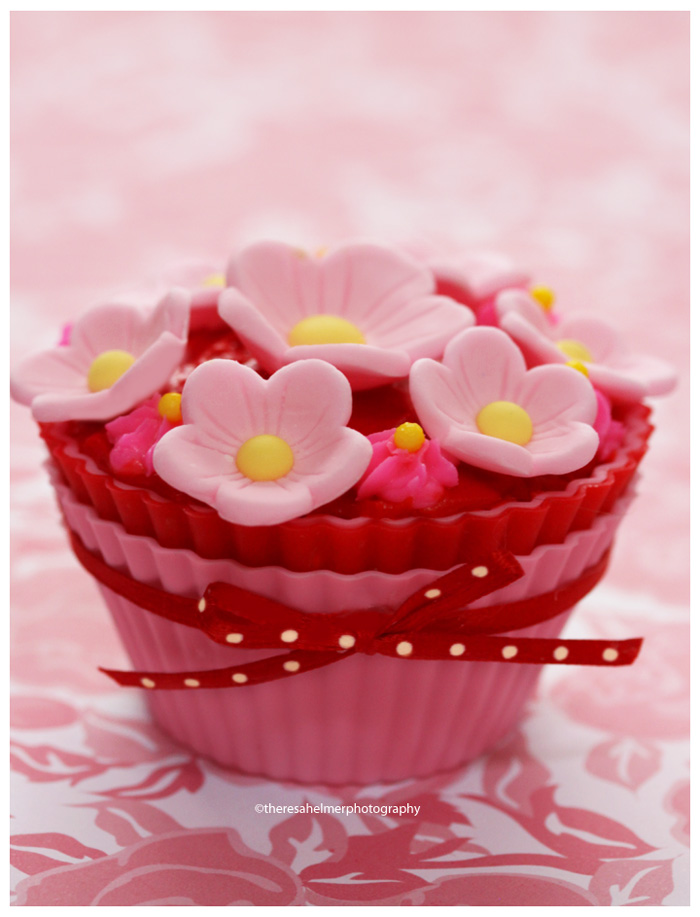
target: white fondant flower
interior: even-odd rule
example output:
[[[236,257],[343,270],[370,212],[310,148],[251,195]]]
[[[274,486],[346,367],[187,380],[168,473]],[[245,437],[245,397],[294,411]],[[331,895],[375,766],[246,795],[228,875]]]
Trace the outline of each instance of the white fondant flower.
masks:
[[[440,357],[448,340],[475,321],[471,313],[445,297],[434,295],[434,280],[429,270],[397,251],[369,244],[346,245],[322,257],[309,256],[289,246],[270,242],[251,246],[232,258],[227,274],[228,287],[219,298],[219,311],[264,368],[271,372],[288,363],[313,358],[325,360],[342,370],[355,389],[374,387],[407,376],[412,362],[421,357]]]
[[[527,371],[523,356],[514,342],[503,332],[495,328],[479,327],[465,331],[447,346],[442,364],[429,360],[418,361],[412,368],[410,378],[411,397],[421,423],[431,436],[439,441],[445,451],[474,466],[515,476],[530,477],[543,474],[564,474],[582,467],[594,457],[598,446],[598,436],[592,426],[596,416],[597,404],[593,388],[583,374],[567,367],[547,365]]]
[[[663,361],[650,356],[632,354],[619,331],[600,319],[586,315],[563,317],[556,325],[549,321],[540,306],[524,291],[508,290],[499,294],[496,300],[496,308],[500,325],[523,349],[528,356],[541,363],[566,363],[573,360],[583,363],[593,386],[617,401],[637,401],[649,395],[667,394],[675,385],[676,375],[672,367]]]
[[[282,368],[266,381],[250,368],[231,360],[213,360],[196,368],[185,384],[181,405],[183,425],[169,432],[156,444],[152,460],[156,471],[167,483],[215,508],[222,518],[238,524],[252,526],[276,524],[301,516],[341,495],[360,479],[372,456],[372,446],[364,436],[346,426],[352,410],[352,393],[346,378],[328,363],[311,359]]]
[[[107,420],[129,411],[161,388],[181,361],[186,347],[190,297],[184,290],[172,290],[150,313],[127,305],[102,305],[91,309],[76,321],[65,340],[53,349],[33,354],[20,363],[11,377],[11,392],[15,400],[31,406],[33,415],[40,423],[73,420]]]

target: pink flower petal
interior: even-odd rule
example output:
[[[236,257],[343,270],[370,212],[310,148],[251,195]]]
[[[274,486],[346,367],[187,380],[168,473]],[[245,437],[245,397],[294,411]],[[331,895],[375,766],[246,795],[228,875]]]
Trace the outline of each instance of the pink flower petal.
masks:
[[[310,490],[300,482],[289,483],[282,480],[278,481],[260,482],[254,483],[248,481],[248,486],[241,486],[233,480],[223,480],[214,502],[210,500],[222,518],[233,523],[246,526],[254,525],[259,526],[273,525],[305,515],[315,507]]]
[[[438,279],[464,288],[470,298],[476,302],[489,298],[501,290],[508,288],[525,286],[529,280],[529,276],[517,267],[508,259],[499,253],[483,251],[463,254],[455,258],[430,261],[430,265]]]
[[[372,244],[355,244],[342,247],[315,262],[324,283],[323,296],[318,298],[326,305],[321,311],[340,315],[371,333],[375,324],[382,323],[388,317],[395,317],[397,311],[413,299],[422,298],[434,292],[434,281],[429,270],[397,250]]]
[[[527,447],[533,458],[533,474],[564,474],[584,466],[594,458],[599,445],[599,437],[593,427],[585,423],[570,422],[561,424],[552,424],[548,429],[542,430],[536,429],[532,439]]]
[[[164,480],[172,486],[209,505],[216,506],[220,489],[232,481],[238,486],[247,480],[237,469],[235,463],[235,452],[228,452],[222,449],[213,448],[202,441],[200,428],[192,424],[184,424],[166,433],[155,446],[152,457],[154,470]]]
[[[477,432],[475,419],[482,405],[478,393],[468,388],[468,380],[461,379],[449,368],[432,360],[418,360],[411,369],[409,385],[412,403],[423,426],[431,437],[444,444],[447,436],[453,426],[459,426]]]
[[[326,440],[330,434],[348,423],[352,410],[352,394],[350,386],[346,379],[337,369],[320,360],[313,359],[302,362],[290,364],[273,375],[269,381],[267,398],[269,431],[286,440],[295,451],[320,440]],[[318,397],[321,391],[324,397]]]
[[[526,291],[509,289],[499,293],[495,300],[495,310],[503,328],[502,320],[505,316],[511,313],[517,314],[547,337],[552,335],[552,327],[543,309]]]
[[[275,371],[283,364],[284,354],[289,348],[287,336],[292,326],[288,319],[279,317],[277,313],[270,317],[261,312],[254,304],[236,289],[228,288],[219,297],[218,310],[221,317],[230,327],[234,329],[254,357],[269,371]]]
[[[143,323],[144,313],[134,307],[120,304],[107,304],[87,312],[75,322],[71,336],[70,349],[81,355],[88,364],[103,352],[117,349],[124,350],[135,356],[141,355],[136,353],[138,326]]]
[[[405,351],[413,360],[423,357],[440,358],[448,341],[461,331],[475,324],[474,314],[447,297],[431,296],[406,303],[401,309],[401,317],[399,322],[394,311],[380,324],[369,323],[365,326],[368,343],[375,343],[383,347]]]
[[[236,287],[242,294],[285,338],[290,328],[304,317],[326,311],[318,308],[319,290],[316,272],[316,260],[285,244],[274,242],[262,242],[243,249],[230,260],[226,274],[227,286]]]
[[[556,330],[556,340],[562,340],[566,339],[579,341],[588,349],[596,363],[609,363],[618,356],[625,353],[622,336],[616,329],[604,321],[594,316],[582,315],[573,315],[562,319]]]
[[[487,470],[519,476],[530,477],[537,473],[534,469],[533,455],[526,448],[504,440],[459,428],[454,426],[441,441],[445,451],[468,464]]]
[[[502,314],[500,321],[500,327],[511,336],[528,356],[533,356],[541,362],[550,363],[566,363],[569,359],[557,348],[553,339],[554,329],[550,327],[546,330],[541,330],[533,324],[518,311],[507,311]]]
[[[78,395],[87,391],[87,372],[88,368],[78,354],[66,345],[60,345],[52,350],[39,352],[28,356],[17,365],[11,375],[11,394],[14,400],[22,404],[31,405],[33,400],[43,393],[55,387],[61,392]]]
[[[536,428],[551,422],[559,423],[569,420],[581,421],[587,424],[593,424],[597,411],[597,403],[594,390],[590,382],[581,372],[566,366],[545,365],[530,370],[526,375],[520,388],[519,403],[528,413]]]
[[[265,382],[253,369],[231,360],[217,359],[201,364],[191,373],[184,387],[181,408],[184,424],[196,426],[200,443],[209,449],[219,449],[234,455],[242,443],[254,436],[267,432]]]
[[[475,327],[454,339],[446,348],[443,363],[457,374],[461,389],[467,397],[481,408],[494,401],[503,400],[513,401],[525,375],[526,365],[523,357],[517,346],[500,330],[489,327]]]
[[[295,453],[295,466],[289,477],[291,481],[299,480],[311,493],[314,506],[321,506],[349,490],[360,478],[366,469],[371,457],[371,446],[363,435],[347,427],[342,427],[323,444],[312,450],[307,449],[303,442]]]
[[[596,386],[614,399],[622,401],[635,401],[647,396],[668,394],[676,385],[677,375],[672,366],[661,360],[650,356],[639,354],[628,354],[619,356],[608,364],[588,364],[589,376]]]
[[[311,359],[320,359],[332,364],[340,370],[349,380],[353,389],[359,390],[383,384],[405,377],[410,370],[411,360],[406,352],[387,350],[365,344],[348,344],[300,345],[288,349],[284,355],[285,362],[307,361]]]

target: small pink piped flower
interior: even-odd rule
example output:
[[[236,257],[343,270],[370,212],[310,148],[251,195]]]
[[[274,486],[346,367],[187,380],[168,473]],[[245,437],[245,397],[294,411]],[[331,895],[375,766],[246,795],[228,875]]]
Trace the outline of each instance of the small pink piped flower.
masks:
[[[504,332],[494,328],[480,327],[466,330],[446,347],[442,364],[429,360],[418,361],[410,371],[410,393],[421,424],[446,452],[473,466],[516,476],[529,477],[545,474],[564,474],[586,465],[594,456],[598,447],[598,436],[592,425],[596,417],[597,403],[593,388],[582,373],[565,366],[542,366],[528,371],[520,350]]]
[[[71,420],[107,420],[127,412],[164,386],[184,355],[187,341],[189,298],[185,291],[173,290],[149,313],[127,305],[104,305],[93,308],[76,321],[72,327],[69,341],[49,350],[32,355],[20,363],[11,377],[11,394],[15,400],[31,406],[33,415],[39,422],[55,422]]]
[[[153,475],[153,453],[156,443],[169,431],[182,423],[180,408],[181,395],[171,392],[162,396],[156,395],[130,412],[106,424],[105,429],[109,440],[113,445],[110,455],[110,466],[118,473],[133,475]]]
[[[427,440],[420,425],[413,423],[406,423],[397,428],[369,435],[373,450],[372,458],[358,488],[358,498],[377,497],[388,502],[399,503],[409,500],[414,508],[425,508],[435,505],[442,497],[446,488],[453,487],[458,483],[458,473],[454,463],[443,456],[437,440]]]
[[[541,363],[566,363],[577,361],[585,366],[592,385],[615,401],[625,402],[638,401],[647,396],[666,394],[673,389],[677,376],[670,365],[654,357],[632,354],[620,333],[605,322],[590,315],[575,315],[564,317],[554,326],[534,299],[523,291],[507,290],[497,296],[496,305],[500,326],[516,341],[531,360]]]
[[[266,381],[251,368],[231,360],[213,360],[196,367],[184,386],[181,406],[183,425],[166,433],[156,445],[153,455],[154,470],[167,483],[216,509],[223,519],[245,526],[273,525],[301,516],[343,494],[359,480],[371,459],[372,448],[365,436],[346,426],[352,412],[352,394],[348,381],[337,369],[320,360],[308,360],[282,368]]]
[[[219,314],[231,326],[263,368],[271,372],[286,364],[311,358],[326,360],[344,373],[354,389],[372,388],[407,376],[412,362],[421,357],[439,357],[450,337],[474,322],[472,314],[446,297],[435,295],[432,272],[398,251],[369,244],[348,245],[315,257],[283,244],[268,242],[251,246],[235,256],[228,265],[227,288],[219,298]]]

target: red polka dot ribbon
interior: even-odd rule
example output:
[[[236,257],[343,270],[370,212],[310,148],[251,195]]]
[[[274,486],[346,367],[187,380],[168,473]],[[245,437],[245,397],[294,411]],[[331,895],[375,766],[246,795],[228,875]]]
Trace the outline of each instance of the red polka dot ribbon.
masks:
[[[267,649],[279,651],[272,657],[219,669],[184,672],[124,672],[100,669],[121,685],[158,689],[217,688],[259,684],[302,673],[345,659],[355,653],[376,654],[407,660],[482,661],[512,663],[618,666],[633,663],[643,642],[641,638],[616,641],[581,639],[569,640],[517,636],[517,631],[551,619],[574,605],[596,585],[607,567],[609,552],[574,581],[554,591],[523,600],[482,608],[471,608],[472,603],[520,578],[524,572],[513,556],[500,551],[480,558],[477,550],[468,562],[416,591],[396,609],[378,608],[330,613],[306,613],[248,590],[219,582],[210,585],[201,598],[182,597],[142,583],[107,565],[98,555],[88,550],[76,534],[71,532],[73,549],[82,565],[103,585],[132,603],[167,620],[199,630],[215,642],[238,649]]]

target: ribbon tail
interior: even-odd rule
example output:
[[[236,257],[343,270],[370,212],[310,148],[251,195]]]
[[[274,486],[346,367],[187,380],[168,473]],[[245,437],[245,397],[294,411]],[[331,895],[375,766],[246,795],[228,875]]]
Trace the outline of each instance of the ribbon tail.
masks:
[[[613,667],[630,665],[636,660],[644,638],[634,638],[617,641],[589,639],[561,639],[487,635],[468,636],[456,634],[443,634],[421,635],[420,645],[413,645],[409,634],[381,638],[373,651],[384,655],[419,660],[506,662],[525,664],[557,664]]]
[[[98,669],[123,687],[138,687],[153,690],[194,690],[204,688],[235,688],[278,680],[326,666],[344,657],[353,655],[353,650],[342,653],[335,650],[326,652],[298,651],[271,656],[254,662],[210,670],[173,672],[169,673],[148,671],[128,672],[103,668]]]

